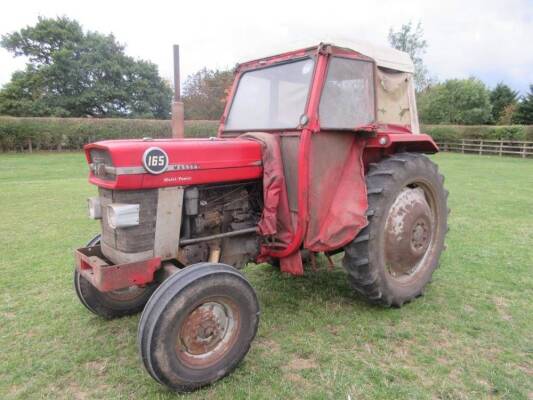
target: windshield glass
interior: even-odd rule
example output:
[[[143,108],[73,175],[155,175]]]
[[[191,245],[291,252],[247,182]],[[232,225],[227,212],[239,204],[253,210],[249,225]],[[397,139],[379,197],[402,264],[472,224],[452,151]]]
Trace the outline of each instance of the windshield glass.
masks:
[[[374,99],[373,66],[372,62],[342,58],[331,58],[319,107],[320,127],[338,129],[351,129],[374,122],[375,118]]]
[[[246,72],[241,76],[230,110],[225,126],[225,130],[263,130],[295,128],[299,123],[299,119],[305,110],[311,78],[313,74],[314,60],[309,58],[302,60]]]

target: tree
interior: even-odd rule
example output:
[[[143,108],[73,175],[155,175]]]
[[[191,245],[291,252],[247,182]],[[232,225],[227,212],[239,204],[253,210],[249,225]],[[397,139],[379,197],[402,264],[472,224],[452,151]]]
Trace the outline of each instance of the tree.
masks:
[[[509,106],[517,102],[518,92],[514,91],[508,86],[500,82],[496,86],[490,93],[490,99],[492,106],[492,113],[493,121],[499,124],[499,122],[503,115],[504,110],[510,111]]]
[[[518,106],[516,102],[507,105],[500,114],[499,118],[497,122],[498,125],[511,125],[513,122],[516,111]]]
[[[418,96],[418,108],[421,121],[425,123],[436,124],[463,124],[468,125],[489,123],[492,117],[490,99],[490,92],[480,80],[474,78],[464,79],[465,80],[452,79],[427,88]]]
[[[403,24],[398,32],[390,28],[388,36],[388,40],[393,48],[406,52],[410,55],[415,67],[415,71],[414,75],[416,90],[420,92],[426,88],[431,83],[431,79],[428,71],[423,62],[422,56],[425,54],[427,47],[427,42],[423,38],[423,31],[420,21],[415,27],[411,21],[407,24]]]
[[[533,84],[529,84],[529,93],[524,97],[521,100],[518,104],[516,112],[514,115],[513,122],[518,124],[533,125]]]
[[[118,116],[126,117],[169,118],[172,90],[168,83],[161,79],[156,65],[150,62],[134,59],[124,54],[125,47],[117,42],[113,35],[105,35],[95,32],[84,32],[80,24],[65,17],[50,19],[40,17],[36,25],[2,36],[0,45],[17,56],[26,56],[28,60],[25,70],[15,72],[11,80],[0,92],[0,114],[20,116],[58,116],[81,117],[87,116],[100,117]]]
[[[226,70],[222,71],[203,68],[203,69],[188,77],[184,84],[183,94],[182,98],[184,103],[185,115],[186,119],[191,119],[195,120],[202,119],[219,119],[223,112],[228,90],[231,86],[233,79],[233,72]]]

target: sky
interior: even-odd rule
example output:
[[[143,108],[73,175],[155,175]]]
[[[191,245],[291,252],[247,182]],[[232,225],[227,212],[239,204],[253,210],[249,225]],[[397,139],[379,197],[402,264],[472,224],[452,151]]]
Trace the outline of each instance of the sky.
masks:
[[[410,21],[422,23],[428,46],[424,61],[432,76],[439,80],[476,76],[491,87],[502,81],[523,94],[527,92],[529,84],[533,84],[533,0],[407,0],[289,1],[220,0],[216,1],[180,0],[169,1],[73,0],[20,0],[6,3],[0,14],[0,34],[8,33],[36,23],[38,16],[48,17],[65,16],[78,20],[86,30],[113,33],[119,42],[126,45],[126,53],[134,57],[151,61],[158,65],[161,75],[170,81],[172,77],[172,44],[180,44],[182,79],[203,67],[225,69],[252,58],[274,54],[279,49],[288,50],[294,42],[295,48],[327,41],[356,39],[387,46],[387,36],[390,26],[396,29]],[[6,84],[15,70],[24,68],[25,61],[0,48],[0,85]]]

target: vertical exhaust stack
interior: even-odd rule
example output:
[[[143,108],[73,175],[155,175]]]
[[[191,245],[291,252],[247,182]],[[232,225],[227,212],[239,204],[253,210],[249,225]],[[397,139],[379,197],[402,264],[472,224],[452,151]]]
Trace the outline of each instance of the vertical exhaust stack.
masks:
[[[172,106],[172,138],[184,138],[184,108],[182,100],[181,102],[180,81],[179,51],[179,45],[173,45],[174,63],[174,100]]]

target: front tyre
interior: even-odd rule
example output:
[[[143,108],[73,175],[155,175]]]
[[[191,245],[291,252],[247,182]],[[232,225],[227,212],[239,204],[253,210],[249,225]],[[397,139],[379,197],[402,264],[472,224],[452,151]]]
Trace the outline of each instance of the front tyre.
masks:
[[[234,268],[224,264],[200,263],[183,269],[168,278],[153,294],[142,314],[138,331],[138,343],[142,361],[146,369],[155,380],[177,392],[187,392],[211,383],[231,373],[247,353],[257,331],[259,319],[259,306],[255,292],[245,277]]]
[[[444,248],[444,241],[447,230],[447,192],[443,186],[444,179],[435,164],[424,155],[412,153],[399,153],[371,166],[366,178],[368,197],[368,224],[351,243],[346,246],[343,264],[348,273],[349,281],[354,289],[372,302],[387,306],[400,306],[421,294],[438,265],[440,255]]]
[[[91,312],[104,318],[109,319],[135,314],[141,311],[157,286],[153,284],[142,287],[135,286],[125,289],[108,292],[101,292],[97,289],[79,273],[76,267],[74,270],[74,285],[75,291],[81,303]],[[91,247],[100,244],[100,235],[96,235],[85,247]]]

